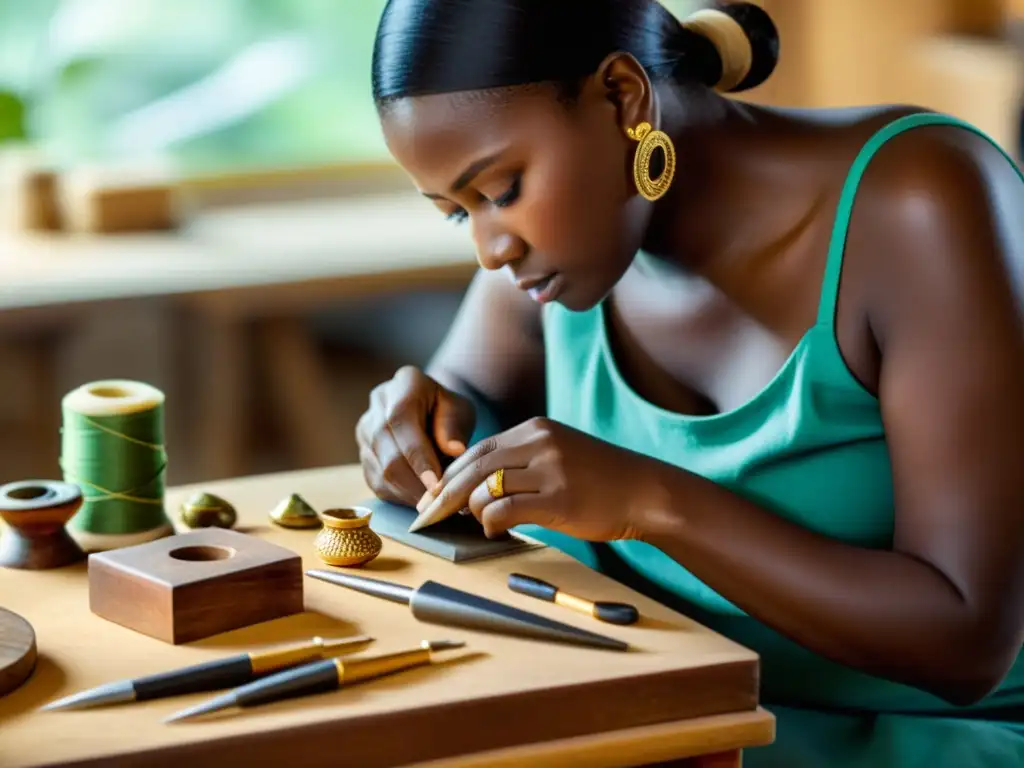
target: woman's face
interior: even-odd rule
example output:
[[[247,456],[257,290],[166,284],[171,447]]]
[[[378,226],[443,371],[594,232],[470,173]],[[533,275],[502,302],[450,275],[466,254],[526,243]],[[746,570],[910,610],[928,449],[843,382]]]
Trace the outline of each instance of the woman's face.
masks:
[[[381,123],[389,150],[419,188],[452,222],[469,226],[482,267],[492,270],[504,268],[513,282],[539,302],[557,301],[572,310],[586,310],[604,298],[627,269],[639,247],[648,212],[632,184],[630,143],[620,128],[619,109],[602,94],[584,92],[576,103],[567,106],[545,87],[505,91],[501,96],[482,93],[424,96],[399,101],[385,110]]]

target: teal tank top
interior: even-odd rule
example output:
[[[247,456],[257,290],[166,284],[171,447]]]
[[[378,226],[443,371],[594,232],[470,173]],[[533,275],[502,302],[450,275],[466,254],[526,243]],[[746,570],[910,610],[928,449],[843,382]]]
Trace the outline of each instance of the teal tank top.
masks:
[[[662,409],[641,398],[625,381],[616,366],[607,336],[603,306],[576,313],[552,303],[544,308],[548,417],[604,440],[678,466],[722,484],[792,522],[827,536],[866,548],[890,548],[893,539],[894,505],[890,458],[879,403],[849,372],[837,346],[834,318],[847,232],[860,179],[875,153],[893,136],[922,125],[955,124],[989,139],[980,130],[946,115],[916,114],[888,123],[865,144],[852,166],[840,197],[824,275],[817,318],[769,384],[739,408],[707,416],[682,415]],[[633,540],[607,544],[625,570],[707,625],[761,655],[763,699],[799,706],[882,712],[942,712],[951,709],[945,702],[921,691],[855,671],[810,652],[740,610],[654,546]],[[600,567],[596,547],[532,526],[522,529],[595,567]],[[1001,687],[981,707],[1024,704],[1024,664],[1019,660]]]

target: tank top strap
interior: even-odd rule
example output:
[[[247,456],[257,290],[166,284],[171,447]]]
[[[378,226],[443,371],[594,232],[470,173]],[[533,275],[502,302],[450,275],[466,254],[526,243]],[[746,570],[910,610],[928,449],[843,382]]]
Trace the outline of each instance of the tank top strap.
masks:
[[[906,131],[920,126],[945,125],[960,127],[977,134],[999,149],[1024,182],[1024,174],[1010,155],[991,138],[978,128],[958,118],[949,115],[934,113],[919,113],[900,117],[884,126],[868,139],[856,157],[844,183],[838,204],[827,256],[820,297],[817,324],[833,328],[846,241],[856,195],[861,180],[872,158],[887,141]]]

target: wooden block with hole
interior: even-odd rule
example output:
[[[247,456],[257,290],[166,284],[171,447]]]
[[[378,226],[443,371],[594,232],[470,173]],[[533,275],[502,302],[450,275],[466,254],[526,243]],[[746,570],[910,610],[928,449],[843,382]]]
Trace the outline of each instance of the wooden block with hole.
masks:
[[[91,611],[104,619],[171,644],[185,643],[304,611],[301,556],[291,550],[238,531],[211,528],[172,536],[135,546],[90,555],[88,563],[89,601]]]

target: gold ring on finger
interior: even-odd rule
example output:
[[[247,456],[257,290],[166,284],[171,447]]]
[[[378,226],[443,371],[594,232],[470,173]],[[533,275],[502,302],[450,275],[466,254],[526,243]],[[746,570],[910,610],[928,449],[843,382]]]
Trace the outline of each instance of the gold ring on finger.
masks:
[[[488,476],[486,483],[489,492],[493,499],[498,499],[504,496],[504,492],[503,481],[504,469],[500,468]]]

